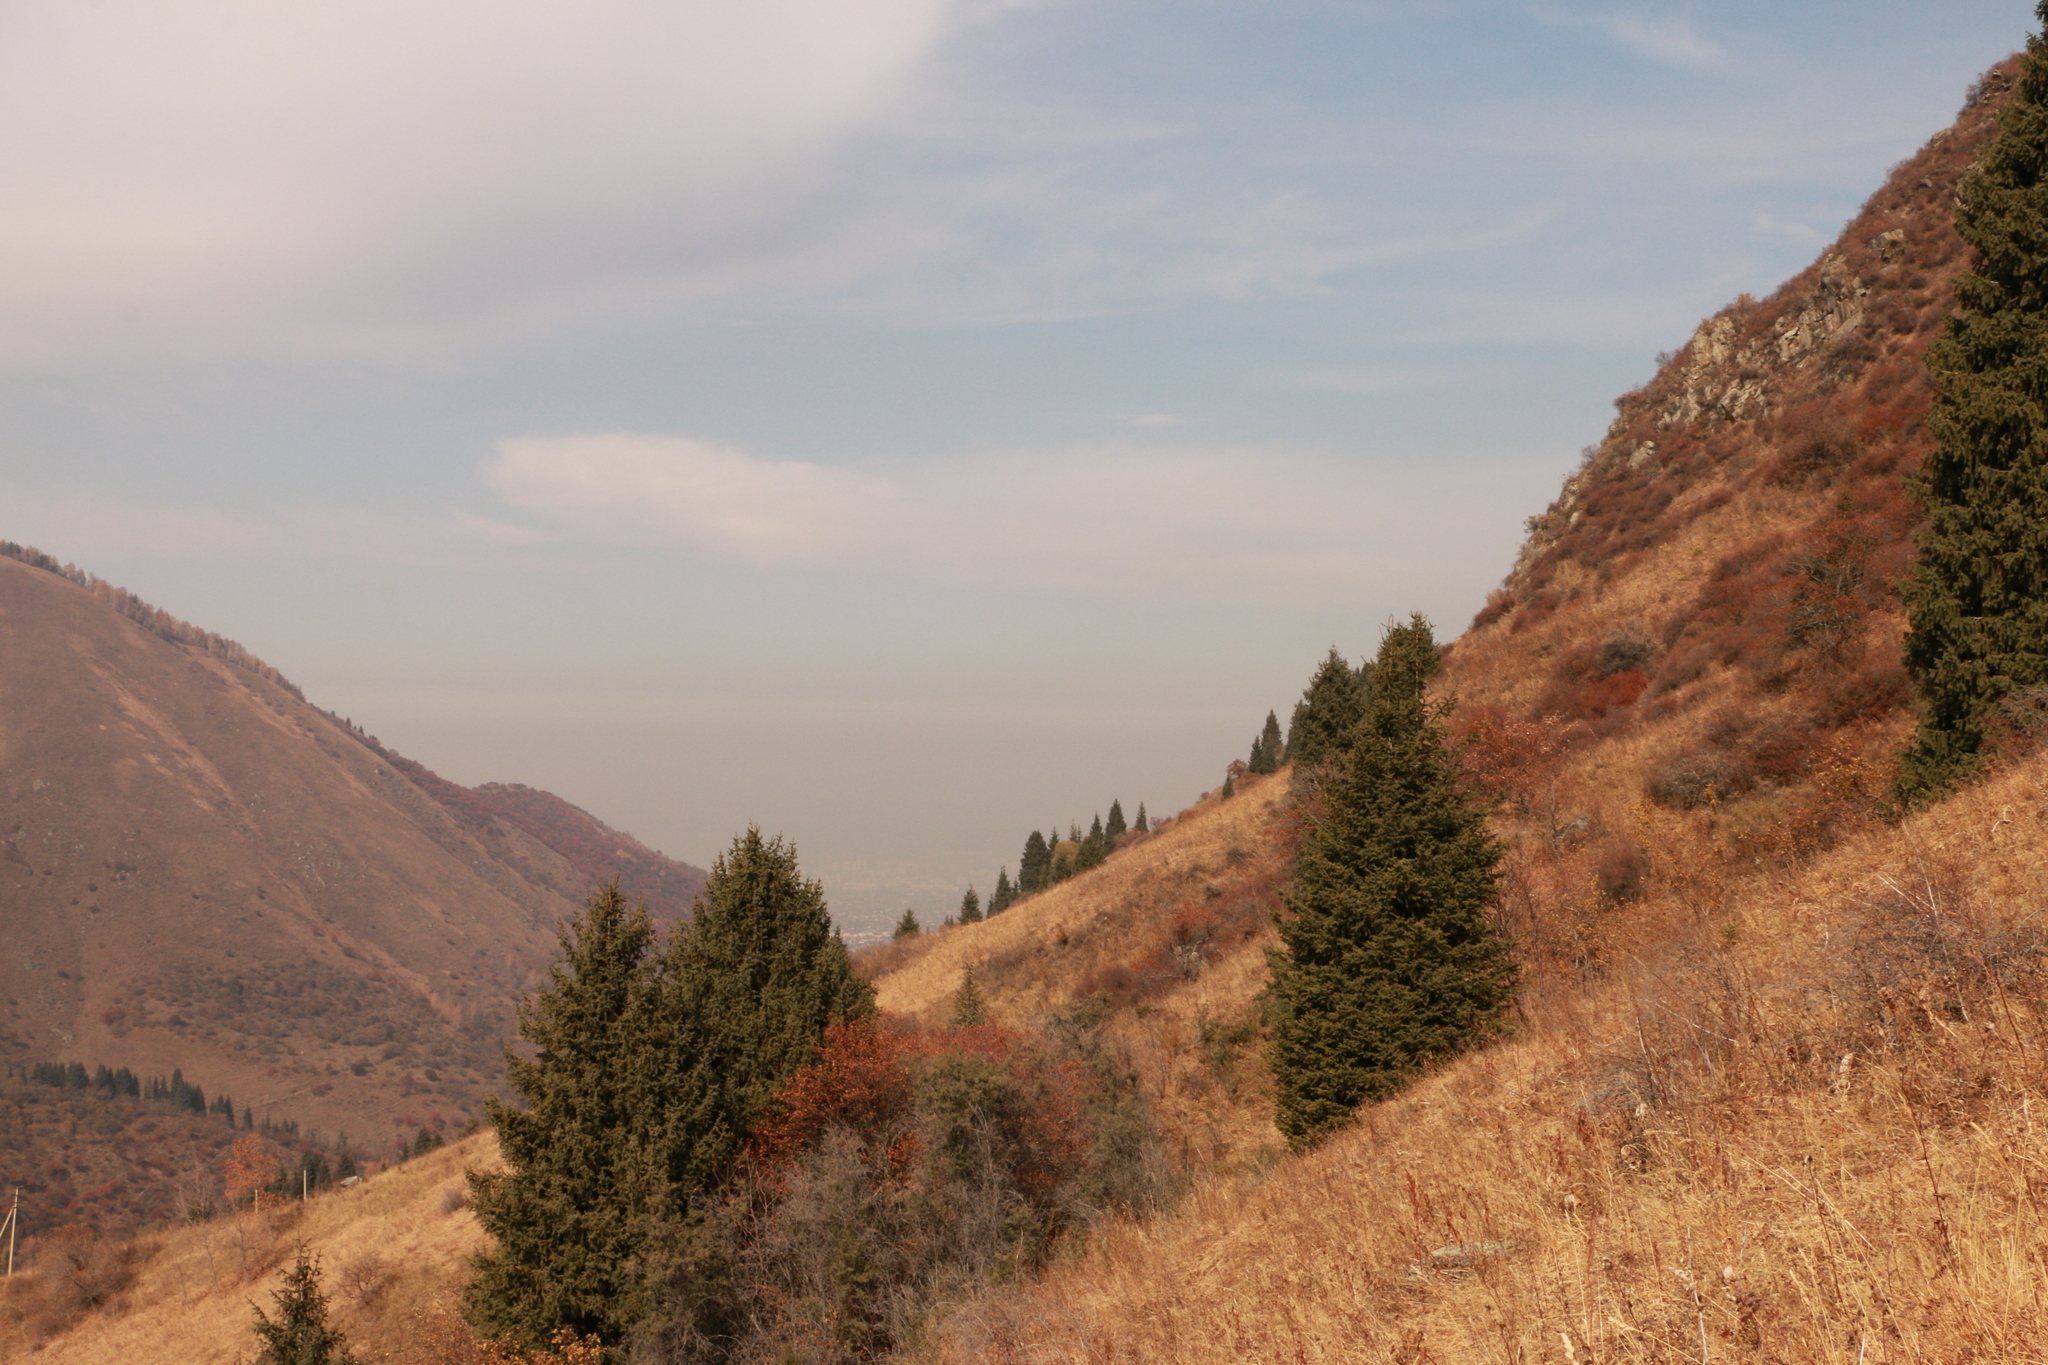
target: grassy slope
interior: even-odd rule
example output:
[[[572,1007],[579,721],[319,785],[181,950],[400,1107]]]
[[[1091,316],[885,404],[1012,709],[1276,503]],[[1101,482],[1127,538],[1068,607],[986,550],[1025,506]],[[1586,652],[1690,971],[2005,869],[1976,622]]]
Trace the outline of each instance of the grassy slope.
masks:
[[[34,1359],[54,1365],[132,1365],[136,1362],[176,1361],[183,1365],[237,1365],[254,1353],[251,1302],[270,1308],[270,1293],[300,1242],[321,1258],[334,1320],[365,1362],[396,1358],[412,1336],[419,1313],[448,1301],[465,1276],[468,1257],[481,1245],[482,1234],[469,1210],[453,1206],[465,1166],[487,1166],[496,1160],[495,1138],[487,1132],[379,1174],[362,1184],[264,1214],[246,1213],[148,1236],[134,1244],[139,1255],[128,1284],[99,1261],[86,1273],[109,1297],[107,1304],[45,1342]],[[0,1359],[21,1359],[36,1345],[38,1326],[59,1317],[75,1281],[52,1273],[58,1256],[40,1247],[38,1274],[21,1276],[0,1300]]]
[[[1107,1028],[1146,1081],[1167,1133],[1182,1159],[1202,1165],[1264,1159],[1281,1141],[1271,1122],[1269,1078],[1253,1047],[1250,1011],[1267,978],[1264,951],[1272,942],[1273,890],[1287,867],[1292,842],[1285,827],[1286,774],[1247,779],[1228,801],[1209,796],[1148,838],[1136,838],[1098,867],[978,924],[959,926],[862,953],[883,1010],[942,1025],[964,970],[972,967],[998,1021],[1030,1028],[1099,997],[1117,1006]]]
[[[1632,912],[1638,942],[1591,992],[1545,988],[1528,999],[1519,1036],[1448,1067],[1314,1154],[1269,1172],[1210,1180],[1173,1219],[1115,1230],[1046,1282],[958,1307],[942,1325],[936,1357],[947,1360],[1364,1361],[1700,1360],[1873,1361],[2048,1358],[2048,1309],[2041,1301],[2048,1163],[2043,1057],[2038,907],[2048,899],[2048,764],[2039,758],[1898,828],[1870,827],[1798,871],[1715,888],[1669,888]]]

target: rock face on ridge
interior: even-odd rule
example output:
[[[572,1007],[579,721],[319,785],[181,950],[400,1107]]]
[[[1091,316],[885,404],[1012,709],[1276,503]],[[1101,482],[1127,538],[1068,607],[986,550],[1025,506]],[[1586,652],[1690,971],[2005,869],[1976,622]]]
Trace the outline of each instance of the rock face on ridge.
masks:
[[[0,1062],[79,1062],[184,1078],[256,1112],[351,1136],[360,1149],[381,1154],[392,1134],[472,1115],[501,1072],[501,1041],[515,1030],[514,1002],[555,952],[554,928],[597,882],[614,874],[650,889],[657,913],[682,913],[705,874],[661,856],[548,793],[512,787],[471,790],[442,781],[307,702],[273,670],[86,577],[0,556]]]

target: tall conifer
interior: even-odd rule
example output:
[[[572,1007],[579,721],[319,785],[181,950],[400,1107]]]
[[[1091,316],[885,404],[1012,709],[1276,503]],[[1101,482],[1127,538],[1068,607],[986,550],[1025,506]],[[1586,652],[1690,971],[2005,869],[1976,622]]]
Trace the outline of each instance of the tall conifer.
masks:
[[[1301,846],[1279,927],[1285,950],[1271,954],[1278,1021],[1270,1057],[1278,1088],[1276,1123],[1296,1146],[1305,1145],[1350,1118],[1360,1103],[1389,1096],[1427,1061],[1481,1038],[1509,997],[1515,970],[1484,912],[1495,896],[1500,846],[1487,834],[1483,813],[1466,802],[1444,741],[1444,708],[1426,701],[1425,685],[1441,663],[1428,624],[1420,615],[1388,628],[1374,666],[1372,700],[1354,733],[1351,753],[1319,790],[1322,805]]]
[[[1365,682],[1366,670],[1354,671],[1333,645],[1313,675],[1300,700],[1294,708],[1284,747],[1299,769],[1307,769],[1349,750],[1352,731],[1363,713],[1369,691]]]
[[[1285,760],[1285,744],[1275,712],[1269,710],[1263,729],[1253,745],[1251,760],[1248,765],[1250,771],[1259,774],[1273,773]]]
[[[722,1176],[745,1137],[784,1081],[815,1059],[829,1022],[873,1017],[872,989],[855,972],[843,942],[832,925],[820,884],[800,875],[794,846],[750,828],[717,860],[688,921],[674,930],[651,1006],[646,1049],[640,1058],[652,1121],[641,1146],[655,1186],[648,1206],[672,1223],[688,1217],[698,1196]]]
[[[470,1176],[473,1208],[494,1246],[479,1256],[467,1299],[468,1315],[482,1333],[543,1345],[560,1327],[616,1342],[644,1308],[629,1267],[645,1238],[637,1220],[648,1192],[632,1150],[631,1130],[645,1110],[634,1088],[651,969],[652,928],[643,909],[629,910],[615,882],[592,894],[583,909],[560,930],[561,958],[549,969],[546,986],[520,1004],[521,1033],[533,1055],[507,1050],[507,1084],[525,1102],[517,1107],[492,1097],[486,1107],[498,1131],[505,1170]]]
[[[979,898],[974,888],[970,884],[963,896],[957,917],[959,923],[968,924],[980,922],[983,916]]]
[[[1051,847],[1045,835],[1034,829],[1026,840],[1020,863],[1020,870],[1016,885],[1019,895],[1030,895],[1050,884],[1050,873],[1052,857]]]
[[[1120,803],[1120,799],[1113,799],[1104,828],[1104,833],[1109,844],[1113,848],[1115,844],[1127,830],[1126,819]]]
[[[1928,424],[1938,443],[1918,488],[1929,522],[1904,594],[1910,622],[1904,654],[1920,696],[1920,726],[1902,761],[1897,793],[1908,804],[1931,798],[1981,765],[2000,703],[2018,690],[2048,683],[2048,42],[2030,36],[2016,98],[2000,115],[2000,132],[1960,188],[1955,227],[1974,252],[1974,270],[1956,281],[1957,308],[1926,358],[1938,391]],[[2036,18],[2048,26],[2048,0],[2042,0]]]

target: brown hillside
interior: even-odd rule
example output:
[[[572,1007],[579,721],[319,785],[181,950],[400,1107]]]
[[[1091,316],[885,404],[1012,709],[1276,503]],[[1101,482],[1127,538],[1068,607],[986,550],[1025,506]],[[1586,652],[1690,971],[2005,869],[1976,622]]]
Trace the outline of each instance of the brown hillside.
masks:
[[[665,860],[545,793],[493,788],[460,809],[437,779],[379,749],[236,648],[138,605],[107,585],[0,556],[0,1048],[6,1062],[81,1061],[185,1079],[265,1115],[352,1137],[359,1150],[383,1156],[396,1136],[475,1113],[502,1068],[498,1041],[513,1031],[512,1002],[554,953],[553,929],[601,875],[632,870],[677,889],[701,885],[702,872]],[[48,1171],[32,1166],[0,1169],[0,1183],[23,1185],[25,1217],[41,1228],[81,1214]]]
[[[1220,800],[1213,793],[1149,836],[1129,835],[1104,864],[1020,901],[998,917],[864,950],[858,959],[875,980],[880,1008],[941,1027],[964,972],[971,968],[998,1022],[1040,1029],[1056,1014],[1103,1015],[1109,1035],[1143,1077],[1173,1151],[1189,1167],[1229,1166],[1270,1157],[1282,1143],[1271,1114],[1270,1077],[1257,1050],[1257,997],[1265,986],[1277,886],[1290,863],[1294,841],[1286,773],[1243,779],[1235,796]]]

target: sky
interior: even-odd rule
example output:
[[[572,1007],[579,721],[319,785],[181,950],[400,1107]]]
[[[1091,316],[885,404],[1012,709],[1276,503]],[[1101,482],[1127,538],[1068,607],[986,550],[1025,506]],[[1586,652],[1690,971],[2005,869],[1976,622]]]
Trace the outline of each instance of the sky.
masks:
[[[1369,656],[1387,620],[1420,609],[1452,638],[1508,570],[1523,530],[1662,353],[1738,293],[1765,294],[1812,259],[1896,163],[1952,119],[1975,75],[2021,45],[2034,19],[2024,0],[1525,3],[1520,0],[435,0],[0,2],[0,537],[34,544],[254,650],[327,706],[453,780],[544,786],[673,856],[705,866],[749,823],[788,836],[850,930],[950,913],[970,882],[985,894],[1033,828],[1187,806],[1293,701],[1327,648]]]

